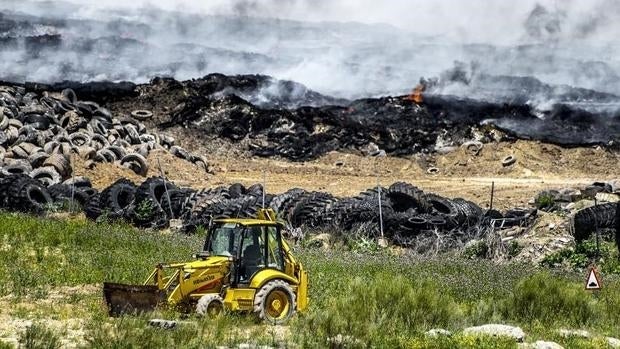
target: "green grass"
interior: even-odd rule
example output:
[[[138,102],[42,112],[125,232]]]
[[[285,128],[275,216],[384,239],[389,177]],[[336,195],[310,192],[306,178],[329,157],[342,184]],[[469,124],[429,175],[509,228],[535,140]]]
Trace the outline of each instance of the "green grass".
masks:
[[[83,346],[98,348],[207,348],[248,342],[273,346],[294,345],[304,348],[514,348],[516,344],[510,339],[466,336],[459,331],[465,327],[489,323],[501,323],[521,326],[527,333],[527,341],[553,340],[569,348],[600,348],[602,335],[620,337],[620,278],[603,273],[604,290],[594,295],[583,290],[584,273],[580,271],[547,268],[526,264],[496,264],[486,260],[464,258],[452,253],[427,259],[378,249],[339,249],[328,251],[315,248],[296,248],[295,253],[310,273],[310,309],[294,318],[284,330],[256,323],[252,317],[231,314],[219,319],[200,319],[168,309],[150,316],[181,320],[179,327],[172,331],[147,327],[148,317],[109,318],[102,306],[100,292],[66,295],[60,303],[44,302],[50,293],[62,286],[100,285],[104,280],[140,283],[157,262],[186,260],[203,245],[203,235],[189,236],[143,231],[121,224],[95,224],[79,219],[43,219],[20,215],[0,213],[0,296],[12,295],[9,314],[13,317],[35,319],[38,326],[21,335],[35,344],[42,335],[58,338],[57,329],[44,327],[45,319],[83,318],[85,322]],[[595,339],[563,338],[555,333],[558,328],[586,328],[596,335]],[[445,328],[454,332],[454,336],[429,339],[423,333],[432,328]]]
[[[79,219],[58,220],[37,218],[14,214],[1,214],[0,219],[0,280],[9,281],[0,283],[0,295],[11,294],[21,296],[45,291],[49,287],[68,285],[98,284],[105,280],[124,282],[142,282],[147,274],[158,262],[186,260],[193,253],[200,249],[203,237],[172,234],[167,235],[155,232],[141,232],[124,224],[98,225]]]

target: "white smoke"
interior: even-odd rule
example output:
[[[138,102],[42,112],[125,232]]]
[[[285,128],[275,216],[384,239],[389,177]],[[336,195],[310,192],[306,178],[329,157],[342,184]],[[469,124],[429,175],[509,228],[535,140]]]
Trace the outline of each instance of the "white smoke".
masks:
[[[210,73],[262,73],[300,82],[320,92],[345,97],[407,93],[422,76],[436,76],[453,66],[454,61],[476,62],[479,74],[523,76],[533,76],[544,82],[583,87],[614,93],[620,88],[620,49],[616,40],[620,26],[614,19],[620,15],[620,3],[616,0],[522,0],[518,2],[495,0],[385,0],[213,0],[207,1],[173,0],[38,1],[0,0],[0,8],[15,12],[68,20],[67,25],[58,29],[66,39],[85,37],[96,40],[96,46],[84,52],[65,47],[33,56],[24,46],[0,52],[0,70],[10,77],[41,81],[102,79],[144,81],[155,75],[171,75],[179,79],[195,78]]]

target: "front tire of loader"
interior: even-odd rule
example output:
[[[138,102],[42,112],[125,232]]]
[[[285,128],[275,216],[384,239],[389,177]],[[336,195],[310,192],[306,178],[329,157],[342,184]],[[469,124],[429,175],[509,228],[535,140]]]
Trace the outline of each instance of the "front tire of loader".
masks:
[[[218,294],[210,294],[201,297],[198,302],[196,306],[196,313],[200,316],[209,316],[210,318],[214,318],[220,315],[224,312],[224,306],[222,297]]]
[[[267,283],[257,291],[254,301],[254,312],[259,319],[275,325],[282,324],[289,320],[295,312],[296,308],[296,296],[289,284],[281,280],[275,280]]]

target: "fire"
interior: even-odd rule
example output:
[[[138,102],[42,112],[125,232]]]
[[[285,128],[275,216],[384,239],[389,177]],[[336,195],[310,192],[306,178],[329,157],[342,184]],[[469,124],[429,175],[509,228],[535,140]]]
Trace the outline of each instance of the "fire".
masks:
[[[420,105],[423,101],[423,93],[426,89],[426,85],[422,83],[419,83],[413,90],[411,94],[409,95],[408,99]]]

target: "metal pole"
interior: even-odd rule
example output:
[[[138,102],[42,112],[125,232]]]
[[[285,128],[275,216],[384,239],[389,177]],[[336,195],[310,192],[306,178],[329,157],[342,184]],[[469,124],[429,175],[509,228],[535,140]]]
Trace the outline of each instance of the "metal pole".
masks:
[[[490,204],[490,208],[488,209],[492,210],[493,209],[494,193],[494,181],[492,181],[491,191]]]
[[[262,207],[264,210],[265,206],[265,201],[266,183],[266,171],[263,170],[263,176],[262,201]]]
[[[595,264],[598,264],[600,257],[600,236],[598,226],[598,220],[596,216],[595,215],[594,225],[595,223],[596,241],[596,251]],[[598,205],[598,202],[595,196],[594,201],[595,207],[599,206]]]
[[[167,186],[166,179],[160,163],[160,159],[158,157],[157,159],[158,166],[159,168],[160,174],[163,179],[165,191],[168,201],[169,210],[170,210],[171,219],[175,219],[172,209],[170,198]]]
[[[72,213],[74,213],[74,203],[75,183],[75,171],[74,173],[73,169],[75,166],[74,158],[74,154],[72,150],[70,153],[71,168],[72,168],[71,174],[72,180],[72,184],[71,188],[72,188],[71,192],[70,211]]]
[[[382,214],[382,208],[381,193],[381,189],[379,177],[378,164],[378,158],[375,164],[375,168],[377,181],[378,197],[379,212],[380,226],[380,234],[382,240],[384,237],[383,221]]]

